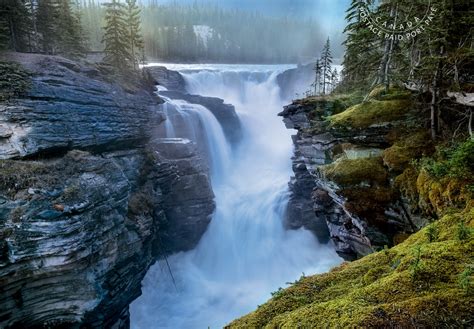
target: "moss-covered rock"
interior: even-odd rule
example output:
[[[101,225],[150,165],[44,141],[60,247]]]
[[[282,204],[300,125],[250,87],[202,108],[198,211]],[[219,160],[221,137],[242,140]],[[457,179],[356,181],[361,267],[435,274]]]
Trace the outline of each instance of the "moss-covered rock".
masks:
[[[327,179],[331,180],[342,186],[353,185],[357,185],[363,183],[368,183],[372,185],[377,184],[382,185],[386,183],[389,175],[383,165],[381,157],[373,157],[371,158],[350,159],[342,158],[329,165],[324,166],[320,169]]]
[[[472,234],[468,239],[458,240],[457,225],[461,222],[472,230],[474,226],[474,208],[463,212],[446,216],[437,223],[438,235],[436,241],[429,241],[426,228],[413,235],[396,247],[378,252],[351,263],[345,263],[328,273],[304,278],[289,288],[282,291],[255,311],[229,324],[230,328],[308,328],[316,326],[324,328],[371,328],[392,327],[403,328],[426,327],[468,327],[474,320],[472,309],[474,297],[469,287],[472,274],[466,274],[466,269],[472,264],[474,245]]]
[[[421,209],[428,213],[435,215],[442,215],[448,208],[464,208],[470,205],[473,198],[472,191],[470,190],[468,181],[461,179],[448,177],[436,178],[429,174],[427,170],[422,169],[418,175],[416,183],[419,196],[419,205]]]
[[[411,100],[402,98],[401,99],[377,100],[373,99],[353,106],[341,113],[328,117],[332,127],[343,127],[363,129],[374,125],[393,122],[402,119],[412,108]]]
[[[401,172],[407,168],[413,160],[421,158],[421,157],[431,155],[434,151],[434,146],[427,131],[426,130],[422,130],[399,140],[395,144],[388,148],[383,152],[383,156],[384,164],[394,171]]]

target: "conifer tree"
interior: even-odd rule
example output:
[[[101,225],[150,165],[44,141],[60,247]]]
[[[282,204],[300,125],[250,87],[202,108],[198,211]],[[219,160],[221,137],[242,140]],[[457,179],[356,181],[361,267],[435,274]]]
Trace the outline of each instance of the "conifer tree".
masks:
[[[52,0],[38,0],[38,5],[36,17],[36,21],[38,32],[38,38],[39,50],[45,53],[50,54],[54,54],[58,51],[59,36],[59,32],[56,23],[58,19],[59,13],[57,4]]]
[[[133,68],[133,59],[129,49],[130,49],[129,38],[129,31],[126,20],[127,18],[126,9],[125,5],[117,0],[112,0],[111,2],[102,4],[105,6],[105,24],[103,42],[106,45],[104,50],[105,54],[104,61],[118,70],[125,70]]]
[[[321,79],[321,75],[322,73],[320,60],[318,59],[315,64],[314,69],[315,75],[315,79],[312,85],[312,86],[314,89],[314,94],[315,96],[319,94],[320,93]]]
[[[73,9],[75,5],[71,3],[71,0],[58,0],[58,12],[56,24],[56,27],[59,32],[58,35],[59,50],[66,56],[78,57],[83,55],[85,50],[82,33],[83,33],[78,13]]]
[[[141,32],[140,13],[140,9],[137,5],[136,0],[126,0],[126,21],[128,29],[128,40],[129,50],[131,57],[133,61],[133,65],[135,69],[137,68],[139,63],[143,56],[144,52],[144,43],[143,38]]]
[[[24,51],[28,50],[29,43],[28,42],[29,32],[30,34],[31,18],[32,14],[28,10],[24,0],[2,0],[0,3],[0,48],[10,49],[17,51]]]
[[[322,94],[326,94],[327,89],[327,85],[328,85],[331,77],[332,71],[332,67],[331,67],[333,60],[333,59],[330,47],[330,39],[328,38],[322,52],[321,61],[322,78],[321,76],[322,84]]]

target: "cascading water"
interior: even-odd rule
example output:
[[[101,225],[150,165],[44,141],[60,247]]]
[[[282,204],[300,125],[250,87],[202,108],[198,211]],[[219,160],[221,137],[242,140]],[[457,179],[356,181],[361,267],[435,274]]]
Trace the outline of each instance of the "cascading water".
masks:
[[[164,328],[217,328],[250,311],[271,297],[270,293],[299,277],[303,273],[310,274],[325,271],[341,261],[330,246],[320,245],[312,234],[305,230],[289,231],[284,229],[283,222],[288,199],[288,184],[291,174],[291,160],[292,147],[290,133],[277,115],[285,103],[279,96],[279,89],[276,82],[276,71],[243,72],[237,68],[231,71],[213,70],[183,71],[190,93],[223,98],[226,102],[234,104],[244,127],[244,139],[232,155],[226,154],[228,162],[224,164],[222,145],[224,138],[222,130],[214,124],[206,126],[210,144],[213,139],[222,139],[219,148],[210,151],[213,188],[216,196],[216,211],[212,221],[197,247],[191,251],[174,255],[168,258],[174,279],[169,275],[163,262],[159,262],[150,269],[143,282],[143,295],[131,305],[131,325],[133,329]],[[175,109],[167,109],[169,115],[177,108],[181,117],[185,117],[185,112],[199,116],[201,121],[214,120],[208,117],[209,112],[205,109],[169,101]],[[194,110],[207,112],[204,116],[197,114]]]

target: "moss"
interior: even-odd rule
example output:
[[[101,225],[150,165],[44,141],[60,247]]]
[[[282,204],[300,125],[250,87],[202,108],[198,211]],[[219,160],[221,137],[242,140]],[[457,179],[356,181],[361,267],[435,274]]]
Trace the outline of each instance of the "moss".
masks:
[[[403,173],[396,177],[394,181],[394,187],[399,190],[401,195],[408,201],[412,209],[418,209],[419,198],[419,194],[417,186],[417,181],[419,173],[415,167],[411,166],[405,169]]]
[[[434,146],[427,131],[426,130],[422,130],[398,141],[392,146],[384,151],[383,156],[384,164],[394,171],[401,172],[407,168],[413,160],[430,155],[435,151]]]
[[[376,87],[369,93],[368,99],[385,100],[406,99],[411,97],[411,92],[408,90],[400,88],[396,86],[391,86],[387,93],[385,86],[381,85],[380,85]]]
[[[324,328],[347,328],[363,327],[367,328],[394,327],[463,327],[473,322],[472,308],[474,296],[467,293],[460,283],[460,278],[465,276],[466,266],[472,263],[474,246],[472,237],[468,240],[460,241],[456,239],[455,225],[461,221],[470,227],[474,227],[474,208],[460,213],[445,216],[438,223],[439,235],[436,242],[427,242],[425,228],[395,247],[372,254],[352,263],[346,263],[324,274],[304,278],[287,289],[280,292],[278,298],[273,298],[253,312],[230,324],[230,328],[307,328],[317,326]],[[418,262],[417,276],[413,277],[413,265]],[[463,279],[465,284],[469,279]]]
[[[344,127],[361,128],[359,129],[367,128],[373,125],[396,121],[402,119],[411,109],[411,101],[408,99],[393,99],[389,100],[385,100],[381,101],[377,100],[370,100],[353,106],[341,113],[331,116],[328,118],[332,127]]]
[[[4,101],[16,97],[21,96],[29,88],[30,84],[30,80],[29,73],[27,72],[16,63],[4,62],[0,62],[0,101]]]
[[[18,191],[32,187],[38,187],[41,183],[43,178],[47,176],[50,172],[50,169],[44,163],[33,161],[24,161],[2,160],[0,162],[0,191],[6,195],[12,197],[14,197]]]
[[[392,231],[388,222],[385,213],[387,206],[395,199],[396,193],[390,188],[378,186],[374,187],[364,187],[356,186],[358,187],[344,188],[341,190],[341,194],[345,197],[346,201],[344,205],[347,211],[360,217],[365,219],[369,224],[371,226],[375,226],[383,232],[388,233]]]
[[[382,185],[387,182],[388,174],[383,166],[381,157],[374,157],[372,158],[350,159],[341,158],[329,165],[321,167],[321,171],[328,179],[332,180],[338,184],[343,186],[359,184],[365,182]]]
[[[416,183],[419,196],[419,207],[427,213],[441,215],[449,208],[464,208],[471,203],[472,197],[472,193],[468,187],[469,186],[465,180],[447,177],[441,178],[436,178],[429,174],[427,170],[422,169],[418,175]]]

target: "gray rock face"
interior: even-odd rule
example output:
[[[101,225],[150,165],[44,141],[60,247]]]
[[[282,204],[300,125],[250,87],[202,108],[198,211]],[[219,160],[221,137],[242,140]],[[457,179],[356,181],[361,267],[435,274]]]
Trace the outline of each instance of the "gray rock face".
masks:
[[[386,127],[375,128],[371,127],[366,131],[352,132],[329,129],[324,119],[330,104],[323,101],[319,105],[323,110],[315,117],[314,104],[307,106],[297,103],[287,106],[280,115],[284,117],[284,122],[288,128],[298,130],[297,135],[293,137],[295,148],[295,155],[293,159],[293,169],[296,175],[290,184],[292,194],[290,198],[288,225],[294,228],[303,226],[313,231],[320,239],[324,239],[328,231],[339,255],[347,260],[353,260],[368,254],[385,245],[391,245],[393,236],[399,232],[412,232],[415,228],[402,204],[396,198],[383,202],[368,200],[364,193],[371,189],[363,184],[342,188],[332,181],[325,178],[320,169],[323,165],[331,163],[339,157],[368,157],[373,154],[377,155],[379,148],[386,147],[387,143],[383,137],[382,131],[375,129],[386,129]],[[368,203],[361,206],[373,210],[372,214],[361,216],[355,213],[352,209],[359,207],[359,203]],[[354,149],[344,151],[341,145],[353,145]],[[356,197],[350,201],[346,196],[349,192]],[[307,117],[312,112],[311,123]],[[385,189],[389,191],[391,187],[386,185]],[[311,125],[312,131],[307,130]],[[385,218],[381,222],[380,217]]]
[[[230,145],[235,146],[239,144],[243,136],[241,122],[237,114],[233,105],[225,104],[223,100],[219,98],[199,96],[200,95],[191,95],[182,93],[175,91],[163,91],[159,94],[172,99],[179,99],[187,101],[189,103],[202,105],[211,111],[221,125],[225,135]]]
[[[215,208],[208,170],[193,144],[188,141],[152,139],[154,129],[164,121],[157,99],[144,88],[133,86],[129,92],[123,86],[110,84],[99,71],[58,57],[28,55],[27,59],[20,55],[14,58],[33,72],[32,88],[25,98],[1,104],[0,147],[2,158],[0,167],[0,328],[61,327],[125,328],[129,327],[128,306],[141,292],[141,281],[153,262],[167,254],[193,248],[204,232]]]
[[[164,232],[161,236],[162,244],[166,247],[166,251],[183,251],[193,249],[205,231],[211,219],[211,215],[215,209],[214,196],[209,178],[209,169],[199,153],[196,145],[187,139],[157,139],[151,143],[153,150],[157,151],[163,160],[173,168],[174,179],[163,189],[164,197],[163,203],[166,216],[166,222],[162,227]]]
[[[169,70],[165,67],[159,67],[153,66],[151,67],[147,67],[146,70],[158,83],[160,85],[166,88],[170,91],[177,91],[182,93],[186,93],[186,83],[184,79],[180,73],[176,71]]]
[[[62,58],[42,56],[29,57],[23,64],[32,73],[31,86],[25,98],[16,100],[14,105],[0,104],[0,127],[3,132],[0,136],[0,159],[30,157],[36,155],[76,149],[103,151],[114,149],[125,149],[144,142],[151,137],[151,124],[157,125],[165,119],[157,109],[159,101],[152,94],[142,89],[127,92],[124,88],[106,81],[98,71]],[[5,59],[18,59],[13,54]]]

